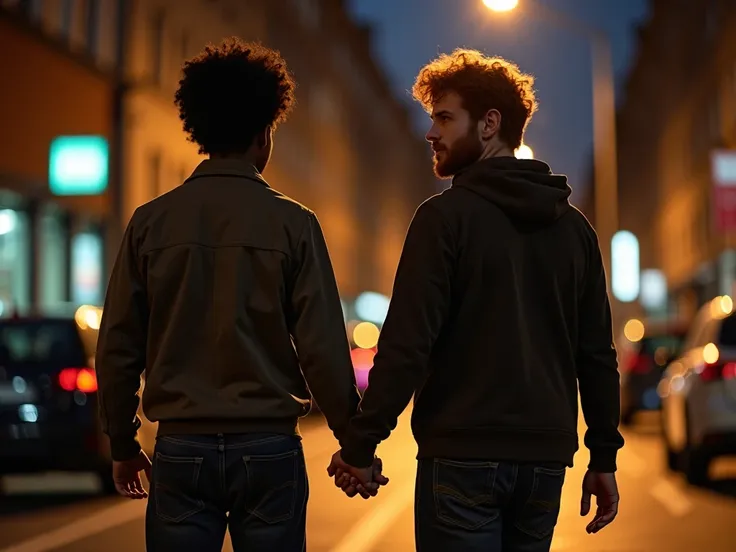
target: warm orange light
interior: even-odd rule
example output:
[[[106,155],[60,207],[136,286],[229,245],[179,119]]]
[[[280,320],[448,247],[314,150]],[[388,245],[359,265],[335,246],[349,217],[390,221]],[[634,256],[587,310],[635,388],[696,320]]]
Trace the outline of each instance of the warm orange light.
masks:
[[[353,340],[358,347],[364,349],[371,349],[376,346],[380,333],[380,331],[375,324],[368,322],[362,322],[355,327],[353,331]]]
[[[510,11],[514,9],[518,6],[518,0],[483,0],[484,5],[491,10],[497,12],[506,12]]]
[[[371,349],[366,349],[356,348],[351,351],[351,357],[353,362],[353,366],[356,371],[366,371],[372,368],[375,355],[375,351]]]
[[[98,387],[96,376],[94,372],[88,369],[83,369],[79,371],[77,376],[76,385],[77,389],[85,393],[91,393],[97,391]]]

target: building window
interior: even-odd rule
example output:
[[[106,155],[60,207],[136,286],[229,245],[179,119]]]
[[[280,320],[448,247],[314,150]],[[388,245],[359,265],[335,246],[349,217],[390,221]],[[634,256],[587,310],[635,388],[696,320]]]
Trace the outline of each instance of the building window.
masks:
[[[149,198],[154,198],[161,194],[161,168],[162,164],[161,160],[161,156],[157,151],[151,155],[149,162]]]
[[[67,301],[67,264],[66,251],[67,229],[62,211],[51,206],[42,207],[38,221],[40,253],[39,258],[39,269],[40,285],[39,296],[40,306],[45,309],[53,308]]]
[[[164,57],[164,41],[165,19],[165,14],[164,10],[158,10],[154,16],[152,23],[152,30],[151,43],[152,75],[155,83],[160,85],[163,83]]]
[[[319,27],[320,21],[319,3],[318,0],[294,0],[294,4],[299,14],[302,23],[307,27],[311,29],[315,29]]]
[[[30,238],[28,217],[26,213],[0,204],[0,316],[11,316],[16,313],[20,315],[27,313],[30,306],[31,291],[30,262]]]
[[[102,282],[103,248],[102,236],[97,231],[86,231],[74,235],[72,242],[72,301],[78,305],[84,304],[101,305],[102,301]]]
[[[60,7],[61,11],[61,36],[68,40],[71,38],[75,4],[74,0],[63,0]]]
[[[88,51],[95,57],[99,54],[101,17],[101,0],[86,0],[86,39]]]

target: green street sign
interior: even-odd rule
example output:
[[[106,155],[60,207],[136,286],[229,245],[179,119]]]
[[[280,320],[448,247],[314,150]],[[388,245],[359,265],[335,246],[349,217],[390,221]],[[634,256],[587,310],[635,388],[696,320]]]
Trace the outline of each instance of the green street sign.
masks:
[[[98,195],[104,192],[108,186],[109,170],[109,149],[107,139],[101,136],[61,136],[54,139],[51,143],[49,161],[49,184],[51,192],[58,196]]]

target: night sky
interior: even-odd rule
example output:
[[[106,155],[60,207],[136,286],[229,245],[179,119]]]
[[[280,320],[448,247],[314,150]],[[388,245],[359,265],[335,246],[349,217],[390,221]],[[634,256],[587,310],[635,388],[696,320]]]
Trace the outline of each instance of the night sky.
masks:
[[[574,191],[574,200],[578,200],[588,172],[592,149],[592,98],[590,49],[586,40],[520,10],[516,13],[496,14],[486,9],[480,0],[349,0],[355,18],[375,24],[374,50],[398,95],[410,106],[412,102],[409,90],[420,67],[441,52],[448,52],[457,47],[470,47],[514,61],[522,70],[535,76],[539,109],[528,128],[525,141],[535,151],[535,157],[547,161],[555,172],[567,174]],[[622,100],[626,75],[637,46],[635,26],[647,19],[648,0],[535,0],[606,30],[611,38],[617,81],[617,103]],[[418,132],[422,137],[430,120],[416,104],[412,107]],[[520,7],[529,0],[519,0]]]

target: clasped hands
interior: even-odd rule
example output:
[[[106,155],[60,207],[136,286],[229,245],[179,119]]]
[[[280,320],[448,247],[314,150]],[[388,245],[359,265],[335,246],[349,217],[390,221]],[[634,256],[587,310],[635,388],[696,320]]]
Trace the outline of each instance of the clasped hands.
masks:
[[[382,474],[382,462],[379,457],[374,458],[372,466],[364,468],[358,468],[351,466],[343,461],[339,450],[333,456],[327,470],[329,476],[334,478],[335,486],[343,490],[347,496],[352,498],[358,495],[365,499],[376,496],[378,492],[379,487],[389,484],[389,479]]]

